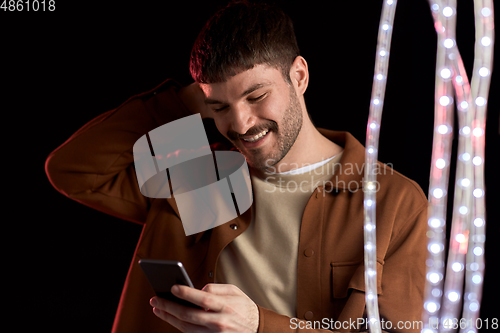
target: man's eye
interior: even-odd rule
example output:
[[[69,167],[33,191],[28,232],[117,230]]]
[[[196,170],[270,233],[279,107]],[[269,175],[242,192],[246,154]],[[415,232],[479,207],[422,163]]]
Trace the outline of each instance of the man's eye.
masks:
[[[219,112],[224,110],[229,106],[224,106],[222,107],[213,109],[215,113],[216,112]]]
[[[252,102],[255,102],[260,100],[264,98],[267,94],[268,93],[265,93],[255,98],[249,98],[248,100]]]

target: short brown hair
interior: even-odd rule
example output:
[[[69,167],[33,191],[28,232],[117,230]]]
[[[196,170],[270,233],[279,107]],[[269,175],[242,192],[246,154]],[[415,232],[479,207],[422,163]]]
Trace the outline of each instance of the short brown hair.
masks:
[[[234,1],[224,8],[215,13],[208,21],[198,36],[191,51],[190,64],[190,72],[195,81],[201,83],[209,83],[224,82],[230,77],[249,69],[259,64],[266,64],[281,70],[286,82],[290,82],[289,71],[294,60],[300,54],[293,27],[290,17],[277,7],[262,3],[250,3],[246,1]]]

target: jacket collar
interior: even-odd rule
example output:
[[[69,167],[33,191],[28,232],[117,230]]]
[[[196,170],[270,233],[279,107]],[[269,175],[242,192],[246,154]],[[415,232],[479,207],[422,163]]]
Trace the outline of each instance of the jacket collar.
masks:
[[[338,145],[344,148],[339,167],[337,169],[330,182],[325,183],[325,190],[330,190],[334,189],[355,191],[363,187],[364,170],[365,162],[365,147],[355,138],[350,133],[343,131],[336,131],[318,128],[318,131],[327,138]]]

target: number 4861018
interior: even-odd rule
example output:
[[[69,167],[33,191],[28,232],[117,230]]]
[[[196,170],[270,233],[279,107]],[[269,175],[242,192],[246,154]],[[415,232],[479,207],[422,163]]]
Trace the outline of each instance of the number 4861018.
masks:
[[[18,12],[23,11],[55,11],[56,7],[55,0],[3,0],[2,4],[0,5],[0,9],[4,11]]]

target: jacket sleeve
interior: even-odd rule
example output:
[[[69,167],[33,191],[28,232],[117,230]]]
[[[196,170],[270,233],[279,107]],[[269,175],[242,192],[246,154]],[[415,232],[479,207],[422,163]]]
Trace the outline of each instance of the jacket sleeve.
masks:
[[[97,117],[85,125],[74,134],[64,143],[49,155],[46,161],[45,170],[52,185],[61,193],[74,200],[105,213],[127,220],[141,224],[145,222],[150,203],[148,198],[141,194],[138,184],[133,163],[133,145],[142,135],[159,126],[190,114],[177,96],[176,91],[178,85],[173,80],[168,80],[151,91],[132,97],[120,106]]]

